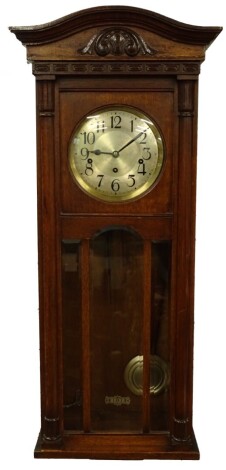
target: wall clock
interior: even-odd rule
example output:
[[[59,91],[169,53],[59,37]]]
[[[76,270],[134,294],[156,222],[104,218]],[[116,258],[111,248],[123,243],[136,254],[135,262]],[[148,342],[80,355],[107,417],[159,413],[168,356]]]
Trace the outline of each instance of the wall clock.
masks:
[[[192,425],[192,393],[195,202],[198,78],[206,49],[221,31],[221,27],[201,27],[183,24],[155,13],[137,8],[112,6],[84,10],[44,25],[28,27],[13,27],[9,28],[25,46],[36,78],[37,114],[37,142],[40,318],[41,392],[41,429],[35,450],[36,458],[199,459],[199,452]]]

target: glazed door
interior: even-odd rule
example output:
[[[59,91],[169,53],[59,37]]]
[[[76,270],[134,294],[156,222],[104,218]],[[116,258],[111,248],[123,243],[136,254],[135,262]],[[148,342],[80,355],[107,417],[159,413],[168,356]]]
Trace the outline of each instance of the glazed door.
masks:
[[[170,378],[169,327],[170,306],[169,302],[171,258],[171,242],[166,240],[155,241],[144,239],[138,230],[120,226],[112,225],[101,230],[97,230],[89,240],[63,240],[62,245],[62,271],[64,378],[64,428],[77,431],[138,433],[156,431],[165,431],[169,429],[169,398]]]

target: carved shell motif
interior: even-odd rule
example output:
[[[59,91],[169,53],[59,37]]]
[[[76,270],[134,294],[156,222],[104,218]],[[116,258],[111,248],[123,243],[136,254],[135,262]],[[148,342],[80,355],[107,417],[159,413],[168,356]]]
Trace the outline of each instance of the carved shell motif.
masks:
[[[154,55],[157,51],[147,45],[143,38],[133,31],[125,29],[118,29],[120,28],[112,29],[107,28],[99,34],[92,37],[89,41],[86,46],[78,50],[81,54],[88,54],[92,55],[96,54],[100,56],[112,55],[116,56],[125,55],[133,57],[139,55],[146,55],[144,54]]]

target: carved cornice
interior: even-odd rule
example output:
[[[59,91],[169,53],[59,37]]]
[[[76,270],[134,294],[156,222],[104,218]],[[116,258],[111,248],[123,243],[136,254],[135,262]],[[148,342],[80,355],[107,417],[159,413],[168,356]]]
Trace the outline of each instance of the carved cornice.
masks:
[[[9,28],[24,45],[38,45],[60,40],[87,29],[94,26],[102,28],[107,27],[114,28],[125,22],[131,27],[139,27],[143,29],[154,33],[165,38],[188,44],[205,46],[205,50],[209,46],[222,30],[222,27],[203,27],[190,25],[182,23],[153,12],[135,7],[115,6],[103,6],[79,11],[49,23],[33,26],[12,26]]]
[[[133,31],[128,29],[116,28],[108,28],[95,35],[90,39],[86,45],[78,50],[81,54],[85,54],[103,56],[111,55],[115,56],[119,56],[126,55],[132,57],[139,55],[154,55],[157,51],[153,48],[149,47],[146,43],[143,38]]]
[[[157,75],[198,75],[200,71],[200,64],[196,62],[164,62],[154,61],[144,62],[134,61],[125,62],[121,61],[117,62],[113,61],[77,61],[73,62],[37,62],[33,63],[33,74],[37,76],[42,75],[100,75],[98,74],[107,75]]]

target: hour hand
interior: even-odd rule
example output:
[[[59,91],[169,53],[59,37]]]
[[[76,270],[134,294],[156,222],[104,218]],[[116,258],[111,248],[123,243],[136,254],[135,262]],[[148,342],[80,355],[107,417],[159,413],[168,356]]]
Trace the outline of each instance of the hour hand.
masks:
[[[98,149],[97,149],[93,151],[89,151],[89,153],[97,155],[103,155],[101,154],[109,155],[113,155],[113,152],[108,152],[102,151]]]

